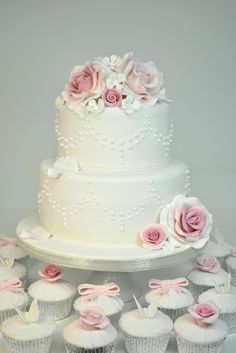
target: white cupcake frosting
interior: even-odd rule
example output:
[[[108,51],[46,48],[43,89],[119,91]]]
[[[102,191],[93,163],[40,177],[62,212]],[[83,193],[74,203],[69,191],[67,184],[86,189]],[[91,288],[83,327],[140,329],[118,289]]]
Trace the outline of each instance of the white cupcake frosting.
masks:
[[[1,330],[3,334],[13,339],[25,341],[29,340],[38,339],[45,337],[51,336],[56,327],[56,323],[47,318],[44,318],[34,323],[26,323],[17,315],[14,316],[9,318],[3,322]]]
[[[61,279],[58,280],[54,282],[50,282],[44,279],[41,279],[31,284],[29,288],[28,289],[28,294],[33,298],[43,301],[58,301],[68,299],[71,297],[75,296],[77,290],[76,289],[72,284]]]
[[[236,270],[236,256],[229,256],[228,258],[227,256],[226,262],[225,260],[227,266],[233,269],[234,270]]]
[[[89,349],[101,347],[108,345],[112,343],[116,340],[117,336],[117,332],[114,327],[110,324],[103,329],[89,330],[85,330],[80,327],[80,321],[79,319],[72,322],[64,328],[63,333],[63,337],[65,341],[76,346]]]
[[[18,278],[22,278],[26,276],[27,275],[27,271],[25,267],[21,264],[16,262],[15,261],[13,267],[9,268],[4,266],[1,264],[0,265],[0,281],[4,281],[10,279],[14,277]]]
[[[204,344],[217,342],[223,340],[227,335],[227,327],[225,323],[221,320],[216,320],[213,324],[202,326],[197,325],[194,319],[190,314],[186,314],[175,321],[174,326],[174,330],[177,336],[179,336],[191,342],[200,344]]]
[[[103,310],[106,315],[111,315],[119,312],[122,311],[123,307],[124,304],[122,300],[117,296],[110,297],[103,294],[99,294],[93,299],[89,299],[89,297],[87,296],[80,296],[74,303],[74,309],[78,311],[80,311],[88,307],[93,306],[98,306]]]
[[[206,301],[211,300],[219,307],[221,313],[232,313],[236,312],[236,294],[232,292],[232,290],[228,293],[219,293],[215,287],[204,292],[199,296],[198,301],[200,303],[202,303]]]
[[[162,335],[172,332],[173,324],[170,318],[159,310],[156,312],[155,316],[151,318],[143,317],[137,309],[136,309],[123,314],[120,319],[119,324],[122,330],[128,334],[139,337],[153,337]]]
[[[0,255],[5,258],[12,256],[15,260],[19,260],[24,258],[28,256],[28,255],[23,249],[16,245],[12,244],[10,244],[0,247]]]
[[[225,283],[227,276],[227,272],[222,269],[221,269],[216,273],[204,272],[197,269],[195,269],[187,276],[190,281],[197,285],[203,285],[211,287],[212,286],[213,287],[216,285],[221,285]]]
[[[159,292],[159,291],[154,289],[154,290],[149,291],[145,296],[146,301],[149,303],[155,301],[158,307],[168,309],[176,309],[186,307],[192,305],[194,301],[194,299],[190,291],[185,288],[182,288],[180,292],[177,292],[176,290],[172,288],[168,288],[165,293]]]
[[[0,290],[0,311],[6,310],[13,309],[16,307],[23,307],[28,301],[28,294],[23,291],[15,292],[10,291],[6,290]]]

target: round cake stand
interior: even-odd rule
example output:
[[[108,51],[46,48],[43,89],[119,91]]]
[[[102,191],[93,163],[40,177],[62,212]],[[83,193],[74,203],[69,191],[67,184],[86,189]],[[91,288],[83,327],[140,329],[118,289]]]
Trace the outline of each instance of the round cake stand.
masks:
[[[54,236],[44,241],[40,241],[33,239],[28,239],[22,238],[22,234],[36,227],[40,226],[40,222],[38,214],[33,214],[23,219],[18,225],[16,230],[17,236],[17,243],[32,256],[45,262],[50,262],[56,265],[83,270],[88,270],[97,271],[91,276],[90,283],[101,283],[113,280],[118,283],[122,283],[122,288],[126,289],[122,297],[125,302],[132,300],[132,295],[140,296],[140,292],[131,277],[132,272],[164,268],[174,266],[193,258],[201,251],[187,247],[183,248],[177,248],[173,251],[161,253],[146,250],[137,245],[121,246],[101,246],[92,244],[79,244],[68,241],[63,241]]]

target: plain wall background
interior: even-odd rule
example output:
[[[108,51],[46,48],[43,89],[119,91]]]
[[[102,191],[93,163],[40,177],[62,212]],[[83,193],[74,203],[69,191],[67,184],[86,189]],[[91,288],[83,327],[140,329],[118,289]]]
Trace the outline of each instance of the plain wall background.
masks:
[[[0,7],[0,189],[0,209],[35,209],[37,204],[37,192],[39,180],[39,166],[41,159],[56,155],[56,142],[54,130],[54,99],[64,87],[72,67],[95,57],[110,54],[121,54],[132,50],[141,61],[153,60],[164,74],[165,84],[168,95],[173,100],[172,109],[175,125],[175,137],[172,149],[174,156],[187,162],[191,170],[193,195],[197,195],[212,209],[222,209],[235,208],[236,190],[236,140],[235,136],[236,124],[236,106],[235,89],[236,67],[236,43],[235,39],[236,27],[236,0],[147,0],[143,1],[125,0],[114,1],[44,0],[39,1],[29,0],[0,0]]]

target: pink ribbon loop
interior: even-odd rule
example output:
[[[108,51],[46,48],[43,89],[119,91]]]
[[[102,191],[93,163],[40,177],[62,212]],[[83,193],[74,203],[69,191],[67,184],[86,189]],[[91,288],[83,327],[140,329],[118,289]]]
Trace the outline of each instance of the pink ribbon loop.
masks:
[[[86,296],[90,299],[94,299],[95,298],[99,295],[102,294],[111,297],[119,295],[120,291],[120,288],[115,283],[111,282],[112,283],[106,283],[102,285],[86,284],[82,284],[78,286],[78,293],[82,296]]]
[[[12,279],[5,281],[0,282],[0,290],[5,290],[13,292],[18,292],[23,290],[22,286],[22,282],[17,278],[12,278]]]
[[[1,235],[0,236],[0,246],[12,245],[10,244],[15,245],[16,243],[16,239],[14,238]]]
[[[189,284],[189,281],[185,278],[176,278],[178,279],[170,280],[163,280],[151,279],[149,282],[149,287],[152,289],[156,290],[161,294],[165,294],[168,289],[173,289],[177,292],[179,293],[183,291],[184,289],[185,286],[186,288]]]

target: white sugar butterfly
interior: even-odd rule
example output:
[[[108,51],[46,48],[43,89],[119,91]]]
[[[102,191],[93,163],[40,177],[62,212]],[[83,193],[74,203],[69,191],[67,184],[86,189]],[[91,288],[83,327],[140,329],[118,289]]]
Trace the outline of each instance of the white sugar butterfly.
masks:
[[[215,285],[215,288],[217,292],[221,294],[222,293],[228,293],[230,292],[231,284],[231,275],[229,272],[228,274],[225,281],[223,285],[217,286],[219,285]]]
[[[38,321],[39,317],[39,311],[37,301],[37,299],[34,299],[31,304],[28,312],[24,312],[20,309],[16,307],[15,308],[16,311],[23,321],[27,323],[33,323]]]
[[[158,309],[156,304],[154,300],[148,307],[144,308],[141,305],[138,301],[136,297],[133,295],[136,305],[140,314],[143,318],[152,318],[156,315],[157,309]]]
[[[6,258],[4,258],[0,256],[0,260],[2,265],[7,268],[12,268],[14,264],[14,257],[12,256],[10,256]]]

